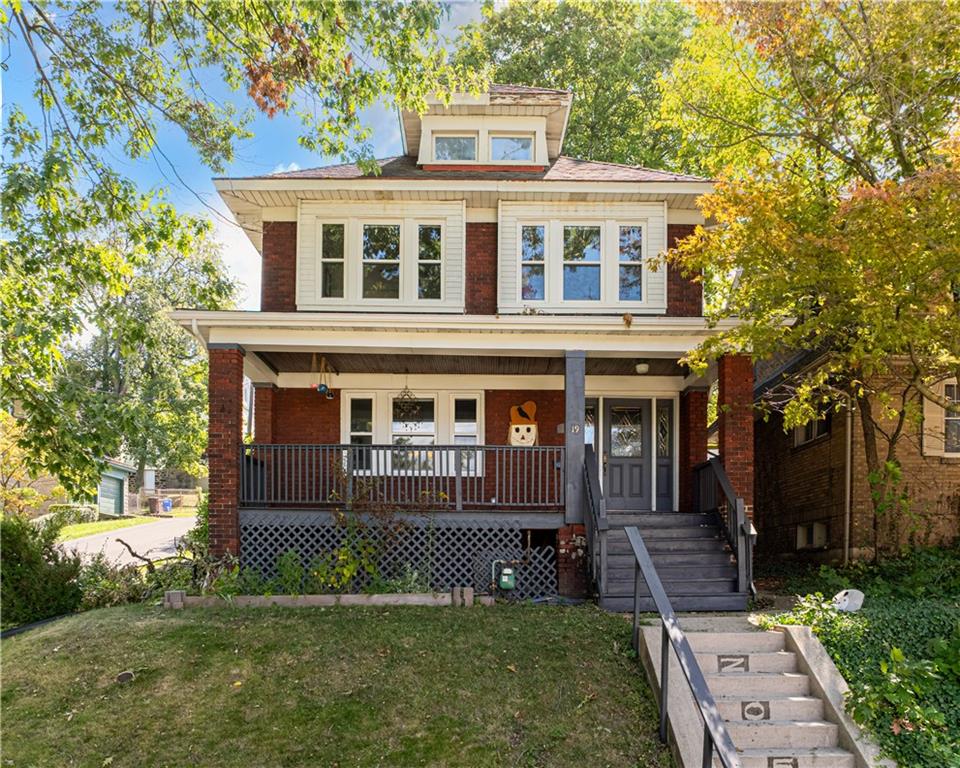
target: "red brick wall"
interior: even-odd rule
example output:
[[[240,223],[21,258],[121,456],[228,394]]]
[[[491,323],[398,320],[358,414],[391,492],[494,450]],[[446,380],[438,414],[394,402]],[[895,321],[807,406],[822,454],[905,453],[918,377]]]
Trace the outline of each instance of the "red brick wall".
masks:
[[[296,254],[297,222],[263,222],[263,229],[261,298],[260,311],[296,312]]]
[[[535,401],[537,408],[536,414],[540,445],[564,445],[564,434],[557,431],[557,426],[563,424],[565,417],[565,393],[561,390],[485,390],[485,443],[489,445],[507,445],[510,420],[510,408],[515,405],[520,405],[529,400]]]
[[[498,271],[497,248],[497,223],[466,223],[465,270],[466,277],[465,288],[465,314],[479,314],[492,315],[497,313],[497,293]]]
[[[698,283],[683,277],[679,268],[669,265],[667,276],[667,316],[699,316],[703,315],[702,306],[702,286]],[[693,233],[695,225],[686,225],[670,224],[667,228],[667,237],[668,247],[675,247],[678,241]]]
[[[276,386],[272,385],[255,385],[254,390],[254,440],[258,443],[270,443],[274,442],[273,436],[274,432],[275,400]]]
[[[208,392],[209,412],[208,430],[209,506],[209,537],[211,554],[217,557],[227,553],[237,554],[239,547],[238,509],[239,497],[239,449],[242,439],[242,420],[243,352],[239,349],[209,348]]]
[[[719,452],[726,472],[736,493],[743,498],[748,509],[752,515],[754,485],[754,457],[753,366],[750,357],[745,355],[723,355],[718,362],[718,384]]]
[[[334,390],[334,397],[331,401],[311,388],[282,388],[276,390],[274,401],[274,442],[280,444],[292,443],[337,444],[341,443],[340,428],[340,391]]]
[[[679,471],[679,502],[678,511],[683,512],[692,512],[694,501],[694,476],[693,467],[707,459],[707,410],[708,392],[704,390],[687,390],[681,394],[679,405],[679,449],[678,453]]]

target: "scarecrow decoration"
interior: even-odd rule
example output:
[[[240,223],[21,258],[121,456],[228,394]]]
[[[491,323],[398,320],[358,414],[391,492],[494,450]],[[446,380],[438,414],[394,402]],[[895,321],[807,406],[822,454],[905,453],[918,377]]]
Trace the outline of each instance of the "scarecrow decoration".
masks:
[[[536,419],[536,403],[532,401],[526,401],[522,405],[510,407],[510,424],[508,434],[508,441],[511,446],[533,446],[538,444],[538,425]]]

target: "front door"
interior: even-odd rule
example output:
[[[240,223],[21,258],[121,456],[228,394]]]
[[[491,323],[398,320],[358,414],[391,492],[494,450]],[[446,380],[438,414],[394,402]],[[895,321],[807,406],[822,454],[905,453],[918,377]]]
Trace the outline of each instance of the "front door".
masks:
[[[604,399],[604,443],[603,447],[604,485],[607,509],[611,511],[638,511],[651,509],[651,468],[652,448],[649,444],[651,433],[651,401],[644,399]]]

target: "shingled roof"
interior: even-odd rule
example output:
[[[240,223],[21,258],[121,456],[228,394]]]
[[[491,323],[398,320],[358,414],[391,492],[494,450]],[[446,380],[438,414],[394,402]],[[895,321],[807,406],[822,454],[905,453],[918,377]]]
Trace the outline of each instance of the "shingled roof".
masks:
[[[265,179],[336,180],[369,179],[373,184],[379,179],[530,181],[617,182],[709,182],[705,178],[621,164],[580,160],[561,155],[543,171],[495,170],[459,170],[455,171],[425,170],[416,164],[416,159],[408,156],[398,156],[374,161],[380,166],[380,175],[367,175],[354,163],[283,172],[247,178]]]

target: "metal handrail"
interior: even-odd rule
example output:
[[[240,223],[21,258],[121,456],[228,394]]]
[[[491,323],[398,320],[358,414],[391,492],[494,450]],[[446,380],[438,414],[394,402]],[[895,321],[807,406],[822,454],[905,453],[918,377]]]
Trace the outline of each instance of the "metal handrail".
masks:
[[[599,593],[603,594],[606,583],[607,561],[607,533],[609,526],[606,514],[606,504],[600,485],[597,459],[593,445],[585,445],[584,480],[585,497],[587,509],[584,518],[590,556],[590,564],[593,578]]]
[[[628,526],[625,531],[635,559],[633,642],[634,650],[639,653],[640,591],[641,578],[645,582],[659,614],[662,625],[661,643],[660,708],[659,736],[662,743],[667,741],[669,677],[669,660],[668,645],[673,648],[690,691],[695,700],[704,724],[702,768],[710,768],[715,750],[724,768],[739,768],[741,764],[738,754],[690,645],[681,628],[638,528]]]
[[[737,564],[738,591],[756,593],[753,581],[752,552],[757,533],[746,514],[744,498],[737,496],[720,459],[715,457],[694,466],[696,480],[694,489],[696,494],[695,510],[700,512],[717,511],[720,516],[721,528],[734,554]],[[715,494],[718,486],[725,500],[726,513],[722,513]]]

